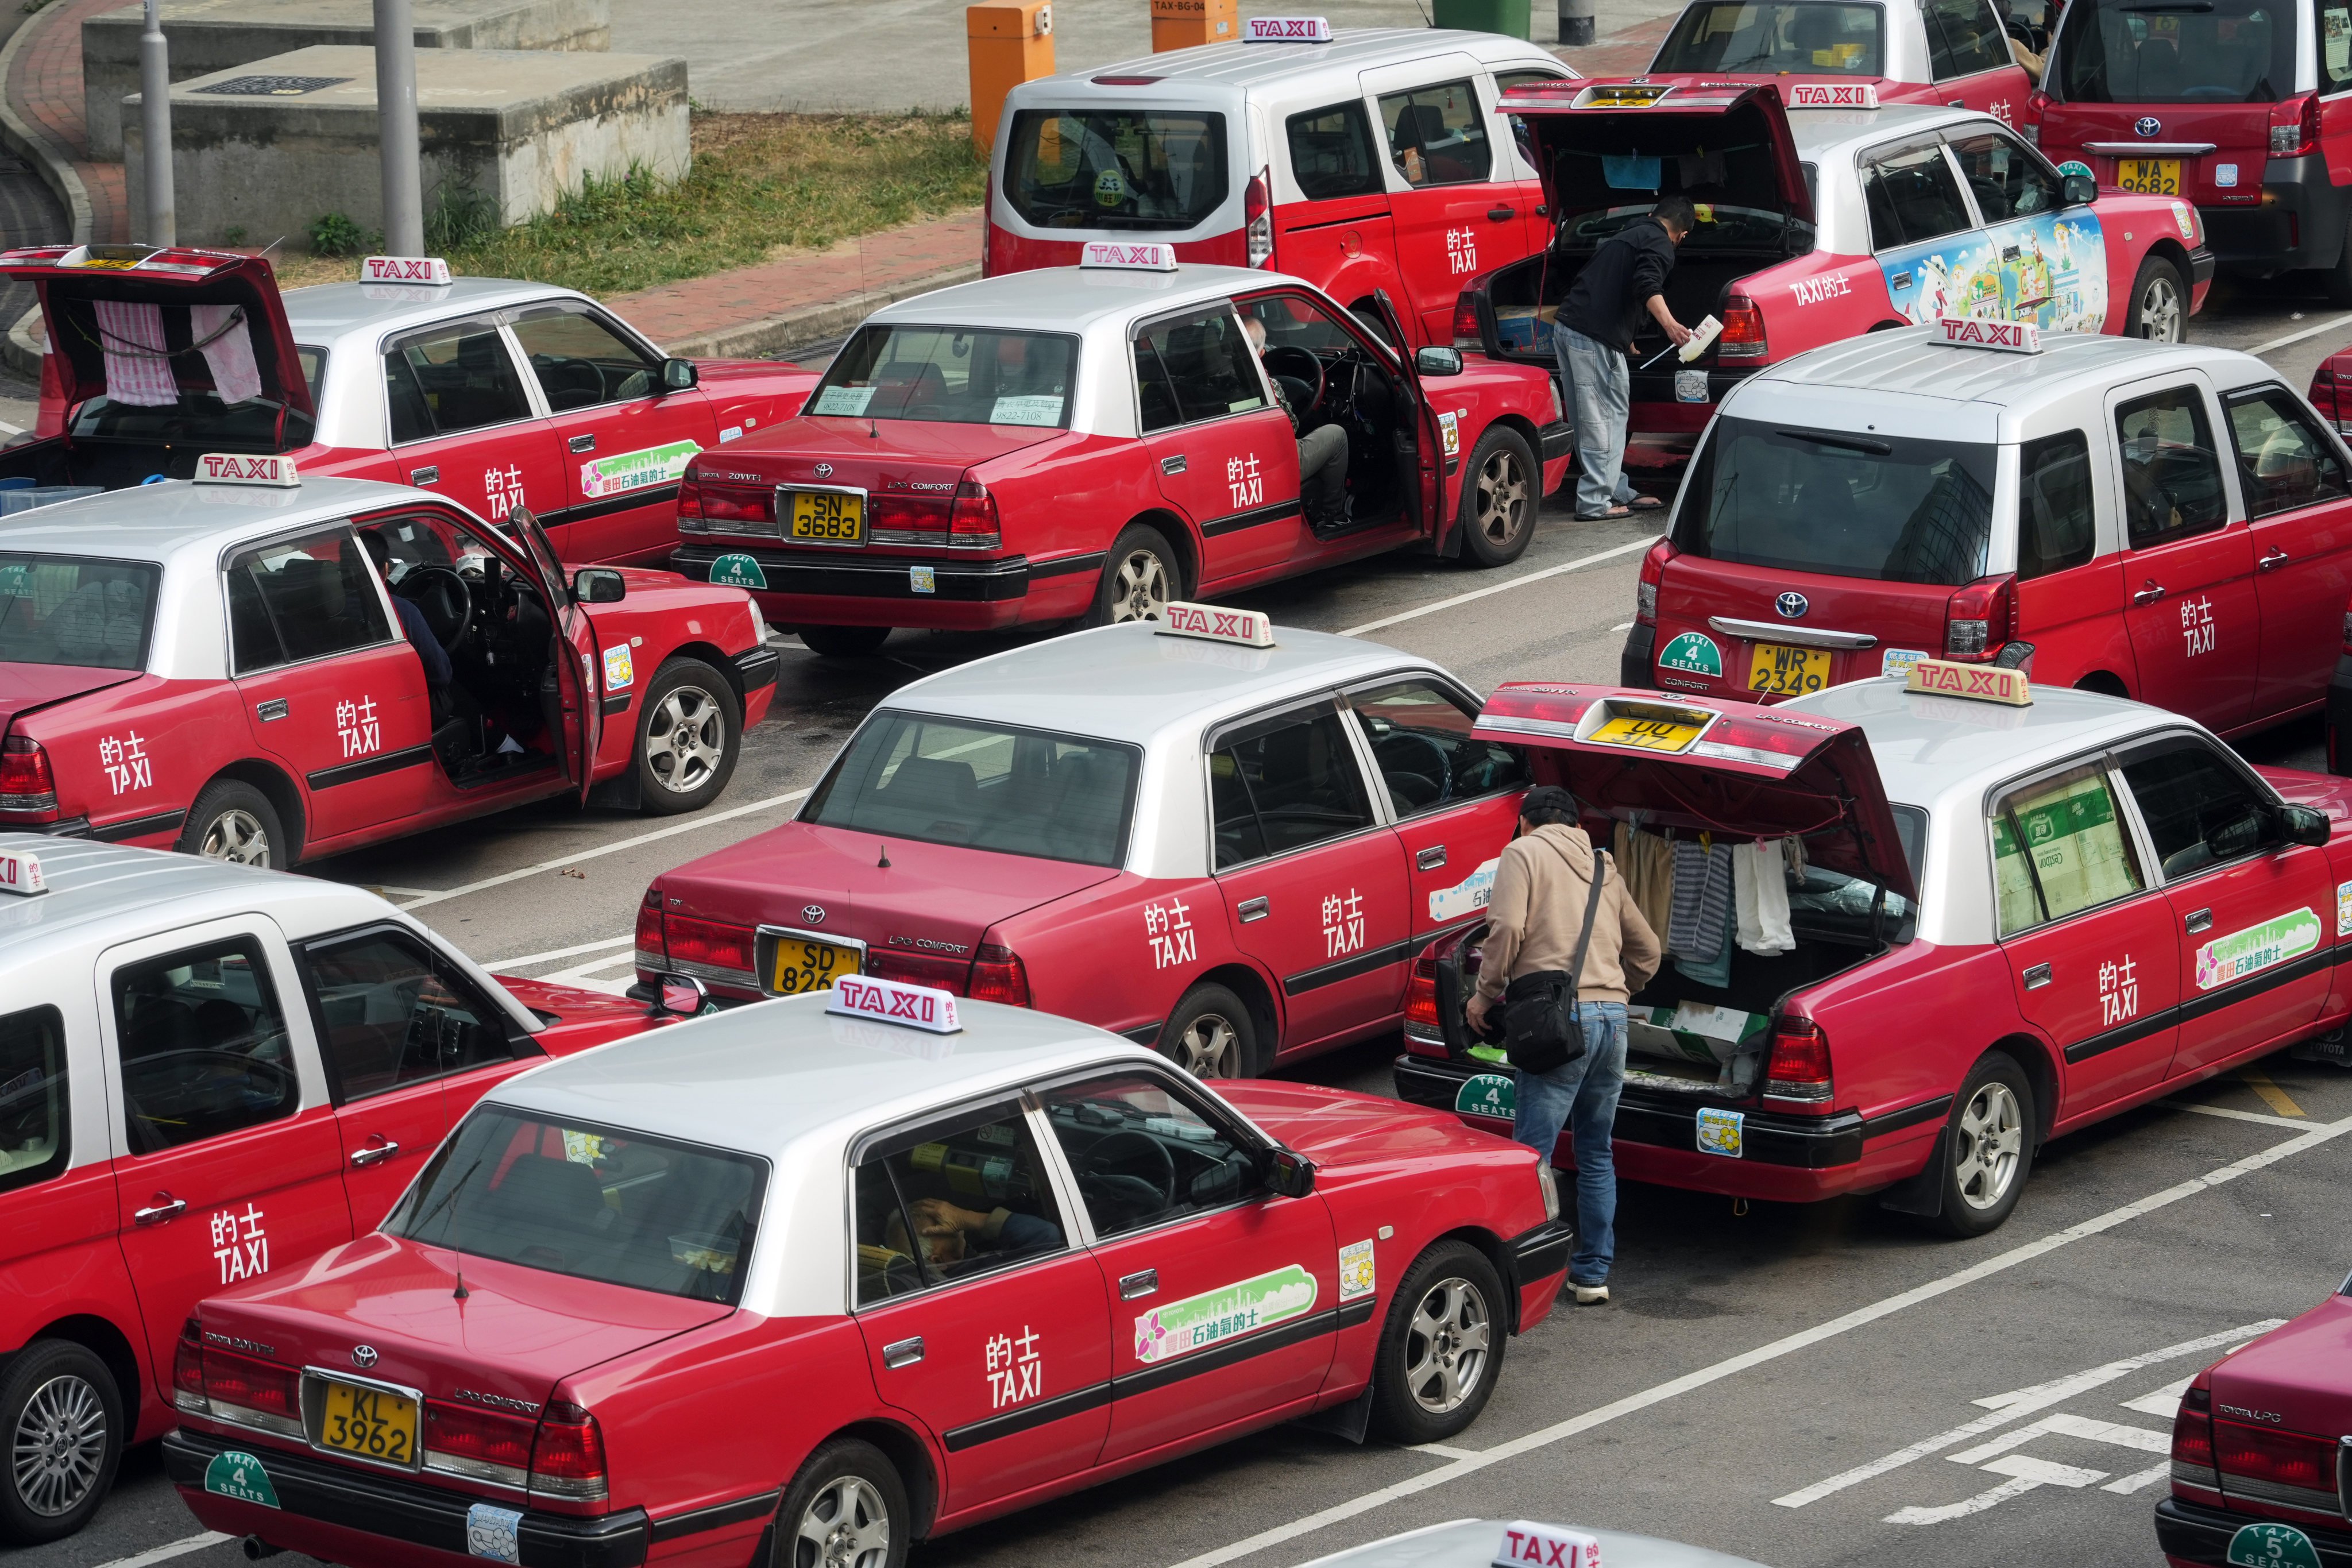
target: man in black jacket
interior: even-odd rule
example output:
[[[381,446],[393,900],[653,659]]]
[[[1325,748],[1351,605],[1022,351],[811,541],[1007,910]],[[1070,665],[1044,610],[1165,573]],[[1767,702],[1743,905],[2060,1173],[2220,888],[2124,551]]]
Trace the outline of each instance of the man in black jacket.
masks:
[[[1693,334],[1674,318],[1662,293],[1678,246],[1695,224],[1695,206],[1686,197],[1672,195],[1658,202],[1649,214],[1602,241],[1581,269],[1557,314],[1554,340],[1573,424],[1578,460],[1575,509],[1579,520],[1618,518],[1663,505],[1656,498],[1637,494],[1622,474],[1630,403],[1628,353],[1643,312],[1654,319],[1677,348]]]

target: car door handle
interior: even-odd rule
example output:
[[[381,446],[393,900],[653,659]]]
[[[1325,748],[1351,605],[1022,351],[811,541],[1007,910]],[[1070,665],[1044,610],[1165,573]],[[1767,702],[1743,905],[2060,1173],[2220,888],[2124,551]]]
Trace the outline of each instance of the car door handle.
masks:
[[[1158,1287],[1156,1268],[1148,1268],[1123,1276],[1118,1282],[1122,1300],[1129,1300],[1156,1293]]]
[[[2257,563],[2258,571],[2266,572],[2277,569],[2288,563],[2293,557],[2286,552],[2274,550],[2272,553],[2263,556]]]
[[[1251,923],[1266,918],[1271,912],[1268,898],[1261,896],[1242,901],[1236,908],[1237,917],[1241,923]]]
[[[1171,476],[1185,472],[1188,465],[1187,456],[1180,455],[1165,457],[1160,459],[1160,466],[1163,475]]]
[[[1516,216],[1516,209],[1507,205],[1499,205],[1489,209],[1486,215],[1491,221],[1504,221]]]
[[[924,1355],[924,1342],[920,1335],[885,1344],[883,1354],[886,1368],[895,1370],[920,1362]]]
[[[2133,595],[2133,603],[2137,605],[2147,605],[2157,602],[2166,595],[2167,588],[2149,578],[2144,582],[2144,586]]]
[[[2049,984],[2053,976],[2050,963],[2043,963],[2031,966],[2024,970],[2022,976],[2024,987],[2029,990],[2040,989]]]
[[[2185,918],[2185,927],[2188,931],[2193,933],[2202,932],[2210,929],[2212,922],[2212,912],[2210,908],[2190,912]]]
[[[437,483],[440,478],[437,465],[423,467],[413,470],[410,476],[410,481],[412,485],[421,486]]]
[[[133,1219],[138,1226],[149,1226],[162,1223],[175,1217],[186,1209],[186,1201],[173,1198],[166,1193],[159,1192],[154,1196],[164,1201],[151,1206],[134,1211]]]
[[[397,1154],[402,1147],[398,1142],[387,1140],[377,1145],[361,1149],[351,1155],[349,1163],[352,1167],[365,1168],[378,1163]]]
[[[1440,845],[1423,848],[1416,853],[1416,864],[1418,868],[1424,871],[1433,870],[1442,868],[1446,864],[1447,853],[1444,846]]]
[[[288,718],[290,710],[289,700],[284,699],[272,699],[257,703],[256,710],[257,719],[264,723]]]
[[[568,442],[569,450],[573,453],[583,453],[593,451],[595,447],[595,437],[593,433],[571,436]]]
[[[1965,100],[1953,100],[1948,101],[1948,107],[1958,108],[1966,108]]]

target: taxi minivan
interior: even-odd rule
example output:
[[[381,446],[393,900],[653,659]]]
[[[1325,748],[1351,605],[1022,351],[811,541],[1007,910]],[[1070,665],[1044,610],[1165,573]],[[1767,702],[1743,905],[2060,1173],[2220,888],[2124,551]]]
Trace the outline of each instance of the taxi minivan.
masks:
[[[2009,32],[2026,28],[2005,18],[1996,0],[1929,0],[1916,5],[1887,6],[1864,0],[1691,0],[1640,79],[1751,83],[1871,83],[1881,101],[1922,103],[1974,110],[2014,124],[2021,118],[2032,81],[2008,45]]]

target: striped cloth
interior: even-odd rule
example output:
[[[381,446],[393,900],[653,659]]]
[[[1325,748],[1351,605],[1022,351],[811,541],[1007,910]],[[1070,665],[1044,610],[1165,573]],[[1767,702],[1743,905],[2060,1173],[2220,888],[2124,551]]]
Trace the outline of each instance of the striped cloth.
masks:
[[[1666,942],[1669,951],[1678,956],[1709,961],[1722,952],[1733,907],[1733,870],[1729,842],[1718,842],[1705,847],[1696,838],[1676,838],[1674,842],[1675,878]]]
[[[160,306],[151,303],[100,300],[92,302],[100,338],[107,395],[115,403],[141,406],[172,406],[179,401],[178,388],[166,352]]]
[[[223,405],[235,405],[259,396],[262,390],[250,335],[238,305],[202,304],[189,307],[192,341],[203,346],[201,352],[212,375],[216,394]]]

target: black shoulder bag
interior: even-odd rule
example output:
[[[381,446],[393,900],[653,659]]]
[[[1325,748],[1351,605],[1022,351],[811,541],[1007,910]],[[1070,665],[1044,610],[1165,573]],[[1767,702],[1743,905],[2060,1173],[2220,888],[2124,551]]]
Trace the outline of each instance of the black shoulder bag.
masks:
[[[1608,857],[1596,849],[1590,896],[1578,944],[1568,971],[1538,971],[1510,980],[1503,996],[1505,1053],[1515,1069],[1532,1074],[1547,1073],[1581,1058],[1586,1048],[1579,1000],[1579,984],[1601,897]]]

